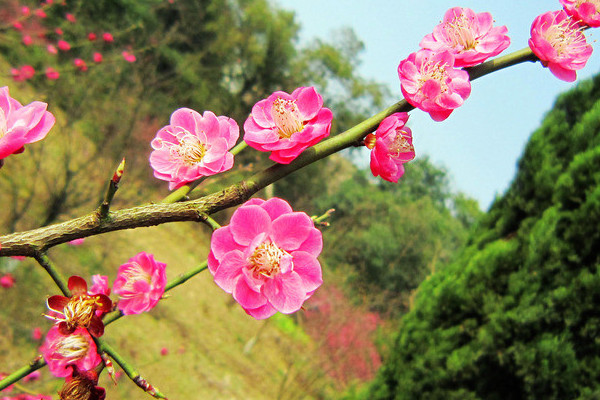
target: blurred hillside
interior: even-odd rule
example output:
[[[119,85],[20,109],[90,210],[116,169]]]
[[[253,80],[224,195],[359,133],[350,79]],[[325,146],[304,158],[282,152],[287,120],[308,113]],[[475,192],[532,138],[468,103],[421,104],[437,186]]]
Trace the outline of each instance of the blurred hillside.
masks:
[[[21,16],[24,3],[34,10],[39,3],[0,0],[0,86],[9,85],[11,95],[24,104],[37,100],[47,101],[58,122],[45,140],[28,146],[23,154],[9,157],[0,172],[0,234],[30,229],[82,215],[96,208],[115,167],[123,156],[128,164],[112,207],[121,208],[163,199],[168,193],[166,183],[155,179],[148,164],[149,142],[179,106],[233,117],[241,127],[253,104],[276,90],[292,91],[297,86],[315,85],[335,115],[332,135],[341,132],[389,101],[386,87],[356,75],[362,44],[350,29],[339,32],[330,41],[318,40],[300,49],[296,40],[298,27],[293,14],[262,0],[165,1],[147,0],[76,1],[42,6],[47,18]],[[106,340],[134,363],[142,375],[172,398],[249,399],[320,399],[337,397],[343,390],[373,377],[389,344],[389,323],[410,308],[412,292],[424,278],[452,260],[467,238],[467,232],[480,215],[476,202],[452,191],[445,171],[422,158],[408,165],[406,175],[398,185],[377,180],[342,156],[334,156],[298,171],[259,195],[285,197],[295,208],[316,216],[335,207],[330,227],[323,227],[325,248],[320,260],[324,268],[325,283],[301,312],[293,316],[278,315],[265,322],[252,320],[204,273],[174,291],[148,314],[124,318],[107,328]],[[169,280],[206,260],[210,234],[204,225],[177,223],[91,237],[80,246],[60,245],[48,254],[65,276],[104,274],[113,282],[118,266],[140,251],[147,251],[166,264]],[[0,259],[0,273],[13,273],[17,283],[11,289],[0,288],[0,372],[10,372],[36,357],[39,342],[30,338],[32,328],[51,326],[40,314],[45,311],[44,298],[58,292],[45,272],[31,260]],[[193,192],[192,197],[212,192],[270,164],[264,155],[249,149],[237,156],[235,169],[209,179]],[[108,389],[108,398],[142,398],[146,396],[125,378],[115,388],[104,375],[100,383]],[[13,82],[8,70],[30,64],[38,71],[31,81]],[[62,383],[44,371],[44,379],[33,389],[53,394]],[[61,38],[71,43],[71,50],[52,55],[46,49]],[[48,66],[60,71],[60,79],[48,80],[42,73]],[[76,57],[87,61],[88,71],[78,70],[72,62]],[[124,49],[137,57],[131,64],[120,55]],[[91,62],[93,52],[103,52],[103,63]],[[112,32],[114,42],[101,42],[102,32]],[[227,223],[230,210],[215,216],[220,223]],[[23,35],[32,34],[33,45],[22,45]],[[76,17],[76,23],[64,19],[67,12]],[[23,30],[14,29],[13,22],[22,22]],[[99,37],[89,41],[90,31]]]

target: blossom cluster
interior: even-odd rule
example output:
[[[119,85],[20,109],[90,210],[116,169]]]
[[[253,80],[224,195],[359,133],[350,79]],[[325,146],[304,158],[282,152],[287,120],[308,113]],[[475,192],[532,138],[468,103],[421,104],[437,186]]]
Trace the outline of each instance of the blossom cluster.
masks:
[[[109,32],[96,33],[88,32],[85,39],[76,36],[77,29],[72,29],[78,22],[74,13],[64,12],[65,2],[45,1],[42,6],[33,10],[28,6],[16,6],[11,27],[20,35],[22,45],[28,47],[42,47],[50,56],[55,56],[60,53],[71,55],[72,66],[61,69],[65,71],[74,70],[84,72],[88,70],[88,63],[98,64],[104,61],[102,51],[115,41],[113,34]],[[37,74],[35,69],[32,65],[26,64],[18,67],[11,67],[10,73],[14,81],[25,81],[33,78]],[[63,23],[53,29],[44,29],[40,32],[41,27],[47,24],[47,9],[51,7],[56,7],[64,16]],[[43,69],[46,79],[51,80],[60,79],[60,72],[56,66],[47,66]],[[130,63],[136,62],[136,57],[129,47],[121,51],[121,55],[124,60]],[[100,44],[94,44],[98,40]],[[90,58],[86,62],[85,58]]]
[[[69,382],[84,379],[89,383],[94,380],[88,376],[103,363],[93,338],[102,336],[104,332],[103,315],[117,307],[123,315],[139,314],[151,310],[161,298],[166,288],[166,264],[156,261],[151,253],[140,252],[119,267],[116,279],[111,290],[107,276],[96,275],[92,276],[92,286],[88,288],[87,282],[79,276],[70,276],[68,283],[68,287],[72,294],[68,297],[60,295],[51,296],[47,300],[47,305],[50,311],[47,316],[57,322],[47,333],[40,349],[52,375],[68,379],[64,387],[69,388]],[[110,298],[111,291],[119,297],[115,306]]]

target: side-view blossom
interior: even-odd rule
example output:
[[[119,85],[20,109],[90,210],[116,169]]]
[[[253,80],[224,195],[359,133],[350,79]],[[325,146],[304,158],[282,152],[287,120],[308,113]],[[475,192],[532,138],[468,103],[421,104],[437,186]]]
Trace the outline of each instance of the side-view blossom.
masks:
[[[49,330],[43,343],[39,350],[47,363],[50,371],[55,377],[66,377],[72,375],[73,367],[77,367],[81,371],[88,371],[99,365],[102,360],[97,352],[97,348],[91,336],[85,328],[78,327],[70,334],[65,335],[59,331],[59,327],[56,325]]]
[[[119,296],[119,301],[116,306],[126,315],[139,314],[152,309],[158,302],[164,293],[167,281],[166,276],[166,264],[156,261],[153,255],[144,252],[140,252],[126,263],[120,266],[118,272],[117,277],[113,285],[113,292]]]
[[[560,2],[563,6],[565,11],[577,21],[584,25],[591,27],[600,27],[600,3],[596,0],[560,0]]]
[[[72,333],[79,327],[88,329],[89,333],[96,337],[102,336],[104,332],[104,325],[95,311],[108,312],[112,309],[112,303],[108,296],[101,294],[90,295],[87,291],[87,284],[85,280],[78,276],[71,276],[68,281],[68,287],[72,294],[71,298],[59,295],[50,296],[47,300],[47,305],[50,310],[58,314],[59,317],[47,316],[59,322],[58,325],[59,332],[64,335],[68,335]]]
[[[322,273],[320,264],[317,258],[322,249],[322,235],[308,215],[302,212],[294,212],[286,201],[278,198],[272,198],[267,201],[255,198],[250,200],[237,209],[232,215],[230,224],[214,231],[211,240],[211,250],[208,257],[208,267],[214,277],[215,283],[234,298],[248,314],[258,319],[268,318],[278,311],[287,314],[297,311],[322,283]]]
[[[454,68],[454,56],[448,51],[438,52],[422,49],[410,55],[399,64],[398,71],[403,95],[410,104],[430,114],[434,121],[443,121],[451,114],[453,110],[461,106],[470,94],[471,88],[468,73],[461,69]]]
[[[170,124],[159,130],[150,144],[154,150],[151,154],[149,160],[154,172],[154,176],[162,180],[168,181],[170,190],[178,188],[201,177],[213,175],[231,169],[234,162],[234,156],[229,150],[234,146],[239,136],[239,128],[235,120],[224,116],[217,116],[209,111],[205,111],[203,115],[189,108],[181,108],[172,113],[170,120]]]
[[[94,369],[87,371],[79,371],[78,369],[74,368],[71,376],[66,378],[62,388],[58,392],[59,398],[62,400],[105,400],[106,396],[106,390],[98,385],[98,372]]]
[[[92,276],[92,285],[87,292],[91,295],[99,294],[103,294],[109,296],[111,292],[108,281],[108,277],[103,275],[96,274]]]
[[[549,68],[553,75],[562,80],[569,82],[576,81],[576,71],[584,67],[592,52],[593,48],[588,44],[580,26],[563,10],[547,12],[536,17],[531,27],[531,37],[529,41],[529,46],[533,52],[541,61],[543,65]]]
[[[25,144],[36,142],[43,139],[55,123],[55,119],[53,115],[47,111],[47,104],[42,102],[36,101],[24,106],[23,106],[16,100],[10,97],[8,87],[2,87],[0,90],[0,160],[1,160],[12,154],[21,152]]]
[[[371,149],[370,167],[374,176],[380,176],[385,180],[392,182],[398,182],[399,178],[404,174],[404,169],[403,164],[408,162],[414,159],[415,153],[412,141],[412,134],[411,129],[405,126],[409,116],[406,112],[393,114],[383,120],[377,129],[374,135],[370,134],[367,138],[372,140],[366,140],[367,147]]]
[[[510,39],[507,35],[508,29],[504,26],[493,27],[493,18],[489,12],[477,13],[468,8],[455,7],[450,9],[445,13],[442,23],[436,26],[431,34],[426,35],[419,44],[421,48],[428,49],[436,52],[449,51],[455,56],[454,67],[468,67],[476,65],[504,51],[510,44]]]
[[[322,98],[313,87],[299,87],[290,94],[280,91],[276,92],[255,104],[250,115],[244,123],[244,140],[250,146],[260,151],[271,152],[270,159],[281,164],[288,164],[307,148],[317,143],[330,134],[331,124],[333,117],[332,111],[324,107]]]

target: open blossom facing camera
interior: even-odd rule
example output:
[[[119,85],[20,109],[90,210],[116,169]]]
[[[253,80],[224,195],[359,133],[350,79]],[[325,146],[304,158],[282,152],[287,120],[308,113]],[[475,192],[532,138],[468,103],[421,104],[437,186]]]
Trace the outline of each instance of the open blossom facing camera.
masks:
[[[113,292],[118,295],[120,299],[116,306],[126,315],[137,314],[150,310],[156,305],[164,293],[167,281],[166,276],[166,264],[154,260],[153,255],[144,252],[140,252],[126,263],[120,266],[118,271],[117,278],[113,285]]]
[[[331,124],[333,117],[331,110],[323,107],[323,101],[321,95],[317,93],[314,87],[299,87],[290,94],[280,91],[275,92],[266,99],[261,100],[253,106],[251,114],[244,123],[244,140],[250,146],[260,151],[271,152],[270,159],[281,164],[288,164],[307,148],[317,143],[330,134]]]
[[[507,26],[493,27],[493,19],[490,13],[485,12],[476,14],[473,10],[467,8],[455,7],[448,10],[445,14],[442,23],[436,26],[431,34],[426,35],[420,43],[421,48],[428,49],[436,52],[449,51],[455,56],[454,67],[467,67],[479,64],[487,59],[500,53],[510,45],[510,39],[507,35]]]
[[[600,0],[560,0],[560,2],[563,6],[566,12],[575,20],[590,27],[600,27]]]
[[[268,318],[278,311],[287,314],[297,311],[322,283],[321,267],[317,258],[322,249],[322,235],[308,215],[302,212],[294,212],[286,201],[278,198],[273,198],[266,201],[261,199],[251,199],[236,210],[232,216],[230,224],[214,231],[211,241],[211,250],[208,257],[208,266],[215,279],[216,284],[228,293],[232,293],[234,298],[248,314],[258,319]]]
[[[48,332],[40,350],[52,374],[57,377],[66,377],[72,375],[72,367],[76,367],[81,371],[88,371],[100,364],[101,359],[97,352],[97,348],[92,338],[86,329],[79,327],[72,333],[67,335],[60,333],[58,326],[54,325]]]
[[[401,83],[401,90],[406,100],[412,105],[430,114],[434,121],[443,121],[451,114],[453,110],[461,106],[470,94],[471,88],[468,73],[463,70],[454,68],[454,56],[448,50],[439,53],[423,49],[409,55],[407,59],[403,60],[398,67],[398,72]]]
[[[229,151],[235,144],[239,136],[239,127],[233,119],[223,116],[217,116],[208,110],[202,115],[193,110],[186,108],[181,108],[172,113],[170,120],[170,124],[159,130],[150,144],[154,150],[150,156],[150,163],[154,171],[155,177],[162,180],[169,181],[169,189],[172,190],[180,187],[201,177],[213,175],[231,169],[235,158]]]
[[[68,335],[72,333],[79,327],[88,329],[89,333],[96,337],[102,336],[104,332],[104,324],[95,311],[108,312],[112,309],[112,303],[108,296],[101,294],[90,295],[87,291],[87,284],[85,280],[78,276],[71,276],[68,281],[68,288],[72,294],[71,298],[59,295],[52,296],[47,299],[47,305],[50,310],[62,315],[62,317],[48,317],[59,321],[58,328],[60,333],[64,335]]]
[[[42,102],[36,101],[28,105],[23,106],[16,100],[10,97],[8,87],[2,87],[0,90],[0,160],[1,160],[12,154],[21,152],[26,144],[36,142],[44,138],[55,123],[55,119],[53,115],[47,111],[47,104]]]
[[[374,135],[370,133],[365,141],[368,148],[372,149],[370,165],[373,176],[380,176],[385,180],[392,182],[398,182],[399,178],[404,174],[404,169],[403,164],[414,159],[415,153],[412,141],[412,134],[411,129],[405,126],[409,116],[407,113],[395,113],[383,120],[377,129]]]
[[[536,18],[531,27],[531,37],[529,41],[529,46],[534,53],[541,61],[543,65],[548,67],[557,78],[569,82],[576,81],[576,71],[584,67],[592,52],[593,48],[588,43],[579,25],[563,10],[546,12]]]

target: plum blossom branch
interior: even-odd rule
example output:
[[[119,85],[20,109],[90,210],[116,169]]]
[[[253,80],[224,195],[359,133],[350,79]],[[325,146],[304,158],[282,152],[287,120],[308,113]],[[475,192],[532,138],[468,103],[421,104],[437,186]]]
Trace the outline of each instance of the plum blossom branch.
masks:
[[[402,100],[344,132],[321,142],[307,149],[289,164],[276,164],[236,184],[196,200],[171,204],[165,203],[140,206],[109,213],[105,219],[100,219],[97,211],[82,217],[61,223],[29,231],[14,233],[0,237],[0,256],[8,256],[15,255],[32,256],[51,247],[75,239],[118,230],[157,225],[164,223],[179,221],[205,221],[207,216],[221,210],[243,203],[255,193],[270,184],[301,168],[360,142],[366,135],[375,130],[383,119],[397,112],[407,112],[415,108],[406,101]],[[504,68],[524,62],[529,62],[538,60],[528,48],[486,62],[478,66],[469,69],[469,77],[473,80]]]

